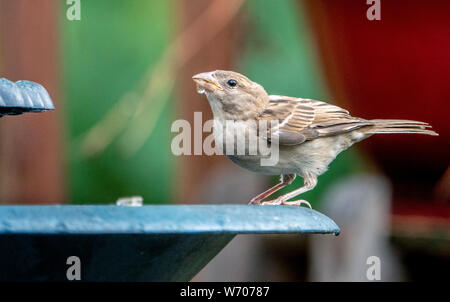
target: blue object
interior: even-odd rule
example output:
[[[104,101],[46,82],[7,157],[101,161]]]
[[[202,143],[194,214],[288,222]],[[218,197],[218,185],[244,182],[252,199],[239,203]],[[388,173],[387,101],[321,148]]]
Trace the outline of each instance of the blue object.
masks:
[[[339,228],[333,221],[321,213],[307,208],[286,206],[209,205],[168,205],[160,206],[125,207],[121,206],[0,206],[0,281],[66,281],[67,260],[68,256],[78,256],[81,262],[81,280],[88,281],[189,281],[198,272],[237,234],[252,233],[326,233],[339,234]]]
[[[44,87],[37,83],[29,81],[21,81],[13,82],[4,78],[0,78],[0,118],[4,115],[15,115],[27,112],[40,112],[48,110],[53,110],[54,106],[48,93]]]

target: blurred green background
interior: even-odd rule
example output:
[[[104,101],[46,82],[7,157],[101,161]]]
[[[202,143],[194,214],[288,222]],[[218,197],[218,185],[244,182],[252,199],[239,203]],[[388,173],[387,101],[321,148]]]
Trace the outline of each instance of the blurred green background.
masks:
[[[100,120],[121,97],[134,88],[147,71],[161,56],[174,33],[173,1],[119,1],[95,0],[82,2],[82,22],[70,21],[65,18],[66,6],[61,6],[61,22],[63,42],[64,92],[66,96],[66,113],[68,126],[70,189],[70,200],[74,203],[111,203],[121,196],[140,195],[145,197],[145,203],[170,203],[172,195],[171,179],[174,159],[170,151],[171,106],[166,106],[158,119],[156,127],[140,150],[132,156],[126,156],[114,142],[102,152],[93,156],[86,156],[82,152],[83,135]]]

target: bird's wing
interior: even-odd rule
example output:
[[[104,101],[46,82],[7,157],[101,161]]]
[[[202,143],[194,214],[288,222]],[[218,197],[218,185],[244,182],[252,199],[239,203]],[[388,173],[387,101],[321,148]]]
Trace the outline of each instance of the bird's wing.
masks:
[[[285,145],[296,145],[320,137],[331,136],[350,131],[369,125],[374,124],[366,120],[350,116],[349,112],[337,106],[320,101],[308,99],[288,97],[284,96],[272,95],[269,100],[269,103],[258,119],[268,121],[269,126],[268,139],[276,135],[280,144]],[[272,121],[278,122],[271,126]]]

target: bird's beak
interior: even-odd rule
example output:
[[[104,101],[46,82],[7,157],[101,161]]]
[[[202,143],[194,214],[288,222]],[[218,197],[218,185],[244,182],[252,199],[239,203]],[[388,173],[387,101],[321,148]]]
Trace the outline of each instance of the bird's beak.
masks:
[[[223,88],[218,84],[216,80],[213,76],[213,72],[203,72],[205,73],[200,73],[193,76],[193,80],[197,83],[197,90],[200,94],[206,92],[204,91],[213,92],[217,90],[223,90]]]

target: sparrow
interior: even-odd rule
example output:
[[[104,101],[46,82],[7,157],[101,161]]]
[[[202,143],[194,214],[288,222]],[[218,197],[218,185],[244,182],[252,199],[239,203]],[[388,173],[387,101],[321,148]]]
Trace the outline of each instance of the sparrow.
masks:
[[[262,86],[243,75],[232,71],[216,70],[216,71],[200,73],[193,76],[198,92],[206,95],[214,116],[214,122],[219,122],[222,126],[228,121],[234,121],[239,131],[247,133],[255,132],[259,139],[271,141],[276,139],[279,147],[279,158],[277,163],[271,166],[261,165],[261,154],[251,155],[247,154],[241,155],[224,153],[225,155],[238,165],[251,171],[271,175],[281,175],[280,183],[251,199],[249,204],[256,205],[289,205],[300,206],[304,204],[311,208],[310,203],[305,200],[288,201],[291,199],[314,188],[317,184],[319,176],[327,170],[329,165],[339,153],[347,149],[354,144],[375,134],[412,133],[438,136],[428,123],[409,120],[385,119],[376,119],[368,120],[350,115],[348,111],[335,105],[316,100],[277,95],[269,95]],[[293,182],[297,175],[304,179],[303,186],[273,200],[263,201],[269,196]],[[255,124],[260,121],[276,122],[274,127],[268,127],[267,132],[255,130]],[[217,142],[218,131],[214,125],[213,132]],[[227,129],[224,135],[228,135]]]

